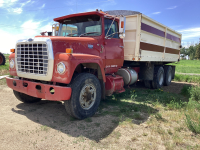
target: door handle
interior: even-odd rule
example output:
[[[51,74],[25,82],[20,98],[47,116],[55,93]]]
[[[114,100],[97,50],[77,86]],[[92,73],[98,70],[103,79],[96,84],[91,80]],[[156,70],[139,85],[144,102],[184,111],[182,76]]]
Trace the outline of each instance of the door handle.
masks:
[[[120,48],[124,48],[124,46],[119,46]]]
[[[104,49],[103,45],[101,45],[101,49],[100,53],[103,53],[103,49]]]

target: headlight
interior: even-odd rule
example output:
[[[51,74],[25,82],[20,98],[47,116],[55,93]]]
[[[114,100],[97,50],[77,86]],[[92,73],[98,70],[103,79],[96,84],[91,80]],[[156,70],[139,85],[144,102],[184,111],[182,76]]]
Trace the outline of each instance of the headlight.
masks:
[[[9,64],[10,68],[12,68],[13,70],[14,66],[15,66],[14,61],[15,60],[11,59]]]
[[[58,73],[63,74],[65,71],[65,67],[64,63],[60,62],[59,64],[58,62],[57,69]]]

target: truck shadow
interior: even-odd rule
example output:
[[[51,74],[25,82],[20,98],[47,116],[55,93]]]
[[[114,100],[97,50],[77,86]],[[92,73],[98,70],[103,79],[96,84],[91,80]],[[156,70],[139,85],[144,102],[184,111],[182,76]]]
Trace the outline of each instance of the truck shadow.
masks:
[[[102,101],[98,111],[93,117],[82,120],[77,120],[71,117],[67,114],[63,102],[55,102],[46,100],[42,100],[41,102],[30,104],[21,103],[17,105],[17,109],[12,108],[12,111],[25,116],[32,121],[37,122],[35,123],[41,124],[41,128],[43,126],[55,129],[68,135],[74,137],[79,137],[81,136],[86,137],[97,142],[111,134],[113,131],[119,124],[121,122],[128,118],[132,120],[131,124],[136,124],[138,125],[147,121],[151,113],[155,113],[159,111],[148,106],[143,106],[142,104],[138,104],[126,102],[116,101],[112,100]]]

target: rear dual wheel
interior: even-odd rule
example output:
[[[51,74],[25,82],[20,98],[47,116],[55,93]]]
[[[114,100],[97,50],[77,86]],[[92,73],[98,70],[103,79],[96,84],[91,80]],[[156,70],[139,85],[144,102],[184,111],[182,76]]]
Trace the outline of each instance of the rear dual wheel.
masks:
[[[155,66],[154,73],[154,77],[152,82],[152,86],[154,89],[158,89],[162,87],[164,82],[164,70],[162,66],[157,66],[156,68]]]
[[[171,66],[167,66],[167,64],[164,68],[165,75],[164,80],[164,84],[165,86],[169,86],[171,84],[172,76],[172,67]]]
[[[164,68],[161,66],[156,66],[154,70],[154,77],[152,81],[148,80],[146,80],[144,81],[145,87],[150,88],[158,89],[162,87],[163,85],[168,86],[171,84],[172,76],[172,67],[170,66],[166,66],[168,65],[164,66]]]

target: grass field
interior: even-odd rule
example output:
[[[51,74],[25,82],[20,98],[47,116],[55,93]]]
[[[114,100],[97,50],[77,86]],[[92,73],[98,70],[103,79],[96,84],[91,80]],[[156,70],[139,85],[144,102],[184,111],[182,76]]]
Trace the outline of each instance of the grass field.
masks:
[[[176,63],[174,63],[172,64],[176,66],[176,73],[193,73],[200,74],[200,60],[180,60],[180,62]]]

